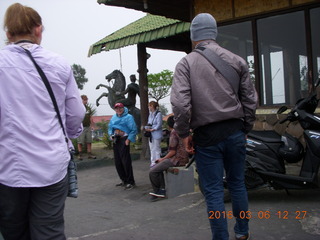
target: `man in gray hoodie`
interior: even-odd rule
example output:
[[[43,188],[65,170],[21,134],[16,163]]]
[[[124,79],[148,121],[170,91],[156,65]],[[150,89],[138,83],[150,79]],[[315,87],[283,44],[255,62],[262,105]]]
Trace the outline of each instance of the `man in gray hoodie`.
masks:
[[[227,224],[227,218],[236,220],[235,229],[235,238],[239,240],[249,239],[248,214],[248,201],[244,178],[244,172],[246,135],[253,127],[257,102],[256,92],[249,75],[248,66],[245,60],[218,45],[215,40],[217,36],[217,23],[211,14],[203,13],[196,16],[192,21],[190,30],[193,47],[202,51],[207,49],[213,52],[235,71],[235,79],[230,79],[231,83],[203,55],[196,51],[191,52],[178,63],[175,70],[171,96],[171,102],[175,119],[175,129],[183,140],[187,151],[195,154],[195,158],[199,175],[203,188],[207,204],[208,216],[209,216],[213,239],[225,240],[229,239]],[[229,190],[231,194],[233,211],[226,212],[223,200],[224,191],[223,182],[224,171],[225,171]],[[189,136],[191,128],[193,132],[193,137]]]

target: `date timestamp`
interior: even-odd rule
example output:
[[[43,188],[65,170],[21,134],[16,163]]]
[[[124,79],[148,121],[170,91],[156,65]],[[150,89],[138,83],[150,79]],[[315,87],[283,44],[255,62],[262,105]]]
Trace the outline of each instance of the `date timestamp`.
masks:
[[[239,215],[239,218],[244,219],[275,219],[273,218],[282,219],[292,219],[301,220],[307,217],[307,211],[302,211],[300,210],[296,211],[292,211],[292,212],[284,210],[285,211],[272,211],[274,212],[268,211],[260,211],[256,212],[248,211],[241,211]],[[209,219],[221,219],[225,218],[227,219],[231,219],[235,218],[232,211],[209,211]]]

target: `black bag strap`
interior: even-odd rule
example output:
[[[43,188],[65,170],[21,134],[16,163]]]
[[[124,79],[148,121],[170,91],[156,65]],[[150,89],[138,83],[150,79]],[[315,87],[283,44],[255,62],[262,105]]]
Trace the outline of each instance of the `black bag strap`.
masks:
[[[65,131],[62,121],[62,120],[57,103],[52,89],[50,84],[46,76],[43,71],[40,67],[36,62],[29,50],[23,48],[35,66],[45,85],[53,103],[55,111],[56,111],[60,125],[64,134],[66,143],[68,143],[68,138]]]
[[[240,77],[236,70],[220,57],[212,50],[204,47],[197,47],[194,51],[200,54],[208,60],[214,68],[218,70],[222,76],[226,79],[231,86],[234,91],[234,93],[238,96]]]

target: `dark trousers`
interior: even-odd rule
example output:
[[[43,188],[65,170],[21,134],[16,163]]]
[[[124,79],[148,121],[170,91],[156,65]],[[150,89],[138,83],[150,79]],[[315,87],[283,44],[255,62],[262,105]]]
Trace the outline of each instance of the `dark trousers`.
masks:
[[[0,230],[5,240],[65,240],[66,238],[64,232],[64,220],[63,213],[68,190],[68,179],[66,175],[64,179],[57,183],[47,187],[29,188],[13,188],[0,184]]]
[[[115,165],[117,172],[120,178],[124,184],[135,184],[135,182],[133,174],[132,162],[130,152],[130,145],[125,145],[125,141],[128,137],[122,137],[117,140],[115,144],[113,144],[114,155]]]

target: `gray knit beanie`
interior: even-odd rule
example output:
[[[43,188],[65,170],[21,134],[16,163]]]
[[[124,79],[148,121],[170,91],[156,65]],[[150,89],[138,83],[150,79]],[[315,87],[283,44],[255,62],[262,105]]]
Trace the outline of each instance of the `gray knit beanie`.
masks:
[[[200,13],[192,20],[190,30],[190,37],[192,41],[208,40],[209,39],[216,40],[217,34],[218,33],[217,29],[217,25],[216,21],[212,15],[207,13]]]

